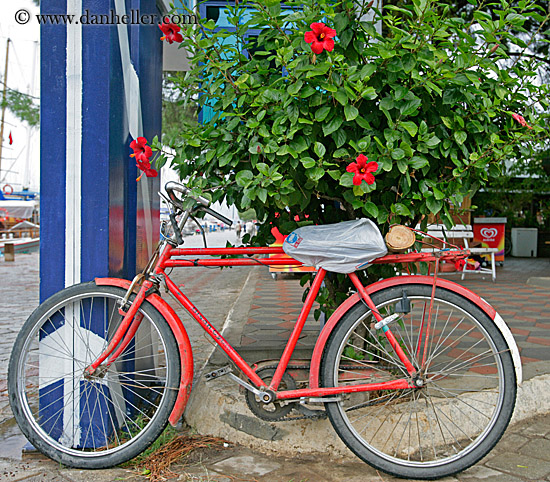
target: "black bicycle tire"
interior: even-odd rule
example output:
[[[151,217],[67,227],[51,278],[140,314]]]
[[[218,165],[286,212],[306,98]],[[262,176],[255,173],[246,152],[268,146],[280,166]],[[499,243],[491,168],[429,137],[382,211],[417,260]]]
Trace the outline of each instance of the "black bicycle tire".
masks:
[[[516,396],[516,377],[512,358],[502,334],[489,317],[478,307],[468,300],[453,292],[438,288],[434,297],[459,306],[475,316],[477,321],[481,323],[497,347],[502,363],[504,380],[503,399],[497,419],[494,425],[477,446],[463,457],[450,463],[433,467],[410,467],[405,463],[397,464],[377,455],[374,451],[369,449],[355,437],[346,420],[341,413],[338,402],[324,404],[330,421],[338,435],[348,448],[363,461],[374,467],[391,475],[402,478],[432,480],[452,475],[462,471],[473,465],[487,455],[500,439],[505,431],[513,414]],[[344,337],[359,318],[370,311],[363,303],[357,303],[342,319],[330,336],[323,355],[321,371],[321,382],[324,387],[334,386],[334,372]],[[404,288],[410,298],[421,296],[431,296],[432,287],[412,284],[393,287],[382,290],[371,296],[377,307],[388,301],[400,298]]]
[[[135,457],[147,449],[160,435],[166,426],[177,395],[177,390],[166,390],[159,404],[158,411],[150,422],[133,442],[121,445],[118,451],[106,455],[84,456],[72,455],[59,450],[38,433],[25,415],[21,407],[23,402],[19,399],[18,380],[18,367],[27,338],[32,333],[34,328],[50,310],[71,297],[95,293],[102,293],[121,298],[125,295],[126,290],[116,287],[108,286],[98,286],[92,282],[71,286],[53,295],[38,307],[25,322],[18,335],[11,354],[8,373],[8,388],[10,404],[16,420],[21,430],[34,447],[50,458],[64,465],[76,468],[91,469],[100,469],[112,467],[125,462]],[[175,338],[167,322],[153,305],[145,301],[140,308],[155,324],[165,344],[166,350],[166,363],[170,365],[166,382],[166,387],[178,387],[180,377],[180,365],[179,354]]]

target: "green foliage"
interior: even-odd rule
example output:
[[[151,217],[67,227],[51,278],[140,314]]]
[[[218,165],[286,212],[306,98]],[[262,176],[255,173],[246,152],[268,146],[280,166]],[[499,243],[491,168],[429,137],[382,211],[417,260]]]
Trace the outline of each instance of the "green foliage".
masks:
[[[195,102],[190,102],[186,95],[176,88],[171,74],[165,73],[163,80],[163,89],[162,130],[162,139],[165,144],[176,144],[181,141],[181,134],[183,126],[188,125],[196,125],[197,121],[197,107]]]
[[[548,85],[534,81],[537,59],[517,54],[512,60],[500,43],[502,38],[512,41],[510,30],[520,28],[523,20],[538,11],[535,3],[525,0],[513,6],[503,0],[491,9],[499,16],[495,20],[480,7],[472,6],[472,21],[453,14],[445,2],[418,0],[397,6],[387,5],[383,12],[375,11],[375,20],[382,18],[383,34],[377,33],[373,21],[361,21],[369,2],[312,0],[284,2],[249,2],[253,13],[241,6],[227,6],[228,18],[236,31],[214,30],[214,22],[201,19],[198,27],[183,26],[184,46],[189,53],[192,70],[173,83],[201,107],[210,105],[216,114],[206,125],[184,124],[173,165],[197,192],[211,191],[213,200],[224,199],[242,211],[253,207],[259,219],[267,219],[255,241],[266,241],[270,228],[277,225],[282,233],[290,233],[307,214],[310,222],[322,224],[363,217],[373,218],[383,229],[390,223],[415,224],[428,214],[438,214],[447,225],[452,222],[448,206],[457,205],[503,170],[504,161],[531,151],[547,136]],[[303,37],[311,23],[322,21],[337,31],[335,51],[314,55]],[[346,168],[360,153],[379,164],[375,183],[356,186]],[[334,302],[343,282],[329,280],[327,303]],[[511,118],[512,113],[522,114],[532,129],[523,127]],[[258,37],[248,35],[250,29],[262,31]],[[541,10],[544,23],[549,15]],[[522,42],[529,45],[529,34]]]
[[[32,127],[39,125],[39,106],[36,105],[32,97],[12,89],[7,88],[6,95],[5,106],[16,116],[21,120],[27,122]],[[4,107],[4,103],[0,102],[0,106]]]
[[[250,208],[244,212],[239,212],[239,218],[243,221],[252,221],[257,219],[257,215],[254,209]]]

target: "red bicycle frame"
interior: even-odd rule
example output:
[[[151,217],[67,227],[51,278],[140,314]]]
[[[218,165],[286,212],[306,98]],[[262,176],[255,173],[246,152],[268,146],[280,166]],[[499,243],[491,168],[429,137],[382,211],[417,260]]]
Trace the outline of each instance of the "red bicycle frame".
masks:
[[[281,247],[190,248],[175,248],[166,243],[160,251],[150,279],[144,279],[136,296],[125,313],[121,307],[124,318],[105,351],[86,369],[91,375],[106,359],[108,365],[114,362],[119,354],[123,352],[141,322],[141,317],[135,316],[141,304],[146,299],[148,291],[160,277],[164,280],[169,291],[212,338],[253,384],[256,388],[274,391],[276,399],[297,399],[303,397],[323,397],[354,392],[414,388],[413,379],[416,374],[416,370],[387,325],[383,326],[385,336],[409,374],[409,377],[381,383],[370,383],[328,388],[312,388],[277,391],[319,290],[326,274],[325,270],[320,268],[315,276],[307,297],[269,385],[265,383],[212,324],[206,318],[170,278],[165,272],[165,268],[204,266],[272,266],[283,265],[302,266],[302,262],[289,258],[281,259],[265,257],[251,258],[251,255],[285,254]],[[426,262],[435,261],[437,265],[440,259],[455,259],[462,258],[468,254],[459,250],[424,253],[393,254],[376,259],[373,264]],[[349,276],[359,295],[370,309],[377,322],[384,321],[365,288],[355,273],[350,273]],[[421,330],[429,330],[431,311],[430,306],[426,323],[422,320]],[[215,256],[241,256],[237,258],[213,258],[207,259],[195,257],[204,255]],[[128,291],[127,299],[133,289],[132,285]],[[426,333],[424,344],[428,342]],[[174,259],[182,256],[187,257],[182,259]],[[435,277],[433,285],[435,291]]]

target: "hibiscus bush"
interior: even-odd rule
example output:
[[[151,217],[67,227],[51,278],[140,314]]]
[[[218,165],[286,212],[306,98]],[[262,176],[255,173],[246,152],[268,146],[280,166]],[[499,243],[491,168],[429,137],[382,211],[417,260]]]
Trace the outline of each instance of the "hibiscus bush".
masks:
[[[181,140],[171,146],[177,152],[172,163],[186,183],[199,194],[236,205],[241,212],[253,207],[262,223],[254,244],[270,242],[270,229],[275,226],[285,235],[303,223],[325,224],[362,217],[372,218],[384,232],[393,223],[411,224],[425,222],[429,214],[439,215],[443,222],[451,224],[451,210],[504,169],[504,161],[526,155],[547,136],[548,86],[536,80],[537,59],[528,53],[533,37],[526,32],[518,35],[525,20],[535,15],[544,24],[549,14],[529,0],[523,0],[512,5],[504,0],[491,4],[491,9],[471,0],[471,13],[456,17],[445,2],[417,0],[402,6],[385,5],[381,12],[371,2],[309,0],[284,2],[264,1],[226,7],[231,30],[217,29],[214,20],[200,19],[198,26],[181,26],[182,46],[189,53],[191,70],[172,82],[203,109],[213,111],[213,117],[195,125],[182,126]],[[326,283],[334,302],[341,280],[334,276]],[[513,60],[503,48],[502,38],[516,50]]]

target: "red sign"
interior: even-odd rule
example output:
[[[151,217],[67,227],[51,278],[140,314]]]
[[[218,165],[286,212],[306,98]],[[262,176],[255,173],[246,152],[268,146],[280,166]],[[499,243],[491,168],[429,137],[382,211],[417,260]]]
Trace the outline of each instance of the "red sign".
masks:
[[[483,247],[492,248],[497,248],[498,250],[495,254],[495,261],[500,262],[504,262],[505,238],[505,227],[507,219],[505,218],[475,218],[473,227],[474,237],[474,241],[480,242]],[[483,255],[489,258],[491,255]]]

